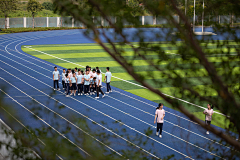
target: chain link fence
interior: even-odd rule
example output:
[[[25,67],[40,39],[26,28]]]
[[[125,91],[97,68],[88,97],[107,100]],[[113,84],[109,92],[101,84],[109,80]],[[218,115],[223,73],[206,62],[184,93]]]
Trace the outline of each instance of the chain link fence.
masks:
[[[35,19],[34,26],[37,27],[61,27],[59,26],[66,27],[84,27],[84,26],[81,22],[75,21],[70,17],[36,17]],[[22,18],[7,18],[7,27],[10,28],[23,28],[21,27],[27,28],[31,28],[33,23],[33,18],[31,17],[24,17]],[[161,16],[156,16],[158,17],[152,16],[139,16],[135,17],[138,18],[141,25],[155,25],[167,24],[168,22],[166,18]],[[222,15],[220,16],[210,16],[204,17],[204,21],[212,21],[220,24],[225,23],[226,23],[230,24],[231,22],[236,23],[240,23],[240,17],[233,16],[229,15]],[[93,22],[98,26],[109,26],[109,24],[107,21],[100,17],[93,17]],[[5,28],[5,18],[0,18],[0,28]],[[118,20],[121,20],[116,17],[109,17],[109,18],[113,24],[114,23]],[[196,16],[196,23],[201,22],[201,16]],[[174,19],[179,23],[181,23],[178,16],[173,16]],[[123,19],[121,19],[124,23],[124,25],[132,25]],[[194,20],[190,17],[189,16],[189,21],[191,24]]]

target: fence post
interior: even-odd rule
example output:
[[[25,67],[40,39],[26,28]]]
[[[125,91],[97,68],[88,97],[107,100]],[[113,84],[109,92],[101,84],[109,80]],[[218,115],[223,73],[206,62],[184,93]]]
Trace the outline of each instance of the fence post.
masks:
[[[219,16],[219,23],[220,25],[220,20],[221,18],[219,14]]]
[[[60,17],[57,17],[57,27],[60,27]]]
[[[156,16],[153,16],[153,25],[156,25]]]
[[[23,17],[23,25],[25,29],[27,25],[26,24],[26,17]]]
[[[144,25],[144,16],[142,16],[142,25]]]
[[[74,27],[74,18],[72,18],[72,27]]]
[[[45,26],[49,27],[49,17],[46,17],[46,18],[47,25]]]
[[[7,28],[10,28],[9,23],[9,18],[5,19],[7,20]]]
[[[101,26],[104,26],[104,20],[101,16]]]

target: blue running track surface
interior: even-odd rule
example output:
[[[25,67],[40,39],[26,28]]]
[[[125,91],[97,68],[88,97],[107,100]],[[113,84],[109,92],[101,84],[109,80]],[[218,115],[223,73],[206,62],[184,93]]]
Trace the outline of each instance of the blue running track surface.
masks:
[[[211,143],[213,147],[226,149],[226,153],[231,148],[219,144],[220,139],[213,134],[205,135],[206,131],[190,120],[181,113],[164,106],[166,114],[163,130],[163,139],[155,136],[156,124],[153,123],[156,103],[137,96],[114,87],[112,87],[113,91],[104,98],[95,99],[95,96],[73,96],[68,98],[64,96],[63,91],[53,91],[52,72],[55,65],[51,63],[29,55],[21,50],[22,45],[64,44],[94,43],[83,36],[83,30],[61,30],[55,31],[24,33],[0,35],[0,86],[8,86],[4,95],[4,102],[10,104],[18,115],[22,115],[21,120],[22,124],[36,128],[44,126],[50,126],[55,116],[43,116],[41,121],[33,118],[33,114],[29,111],[34,107],[28,103],[34,98],[37,106],[42,108],[42,112],[49,111],[50,115],[54,113],[61,117],[58,123],[63,126],[68,123],[73,127],[72,133],[81,130],[74,122],[67,122],[71,117],[84,118],[91,128],[101,129],[105,132],[118,137],[115,139],[109,139],[113,142],[109,146],[102,144],[108,149],[114,152],[118,152],[130,143],[135,144],[135,147],[142,147],[144,152],[150,157],[161,158],[174,154],[176,159],[198,159],[197,155],[201,155],[204,159],[211,158],[222,159],[217,151],[210,151],[207,144]],[[133,140],[137,136],[142,136],[143,141],[148,139],[148,144],[139,146]],[[144,132],[149,128],[154,131],[148,137]],[[19,126],[12,126],[7,121],[6,123],[15,130],[22,128]],[[127,135],[132,135],[132,141],[126,140]],[[61,109],[57,108],[55,104],[66,106]],[[88,154],[84,151],[79,148],[80,154]],[[126,32],[133,33],[132,29],[127,29]],[[4,120],[3,113],[0,113],[0,117]],[[93,121],[102,125],[96,125],[92,124]],[[69,136],[68,141],[75,140]],[[122,125],[113,122],[121,121]],[[63,68],[58,66],[60,72]],[[102,89],[106,92],[106,86]],[[118,129],[119,133],[113,130]],[[121,131],[126,129],[126,133]],[[123,137],[118,136],[123,134]],[[124,145],[118,145],[119,143]]]

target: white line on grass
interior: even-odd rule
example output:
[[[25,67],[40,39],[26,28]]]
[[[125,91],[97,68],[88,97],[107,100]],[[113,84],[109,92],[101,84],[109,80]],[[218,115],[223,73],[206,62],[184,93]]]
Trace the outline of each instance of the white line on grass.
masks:
[[[75,65],[79,65],[77,66],[85,67],[81,65],[67,60],[60,58],[44,52],[31,48],[28,49],[30,49],[43,54],[50,56],[63,61],[74,64]],[[197,105],[187,101],[173,96],[163,93],[161,94],[165,94],[163,95],[173,98],[186,103],[189,104],[190,104],[199,108],[204,109],[205,109],[204,107]],[[122,79],[115,76],[111,76],[115,78],[131,84],[147,89],[147,88],[141,85],[131,82],[127,80]],[[224,116],[225,116],[225,115],[219,112],[213,112]],[[101,73],[105,74],[104,72]]]

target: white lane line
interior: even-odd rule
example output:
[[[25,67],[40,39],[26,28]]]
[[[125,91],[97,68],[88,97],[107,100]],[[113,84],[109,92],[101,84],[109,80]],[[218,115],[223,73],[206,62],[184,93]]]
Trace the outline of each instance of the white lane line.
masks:
[[[17,119],[15,118],[17,117],[15,117],[10,113],[6,110],[4,109],[6,108],[0,107],[13,118],[22,126],[29,132],[32,134],[33,134],[28,128]],[[0,89],[0,91],[1,91],[11,99],[15,102],[21,106],[23,105],[18,102],[13,98],[5,92],[4,91]],[[37,140],[45,146],[47,145],[40,139],[36,137]],[[56,154],[56,155],[59,159],[63,160],[60,156]],[[4,123],[8,128],[10,128],[11,131],[12,129]],[[1,120],[0,118],[1,122],[4,122]],[[36,154],[40,157],[37,153]]]
[[[160,144],[180,154],[184,156],[186,156],[185,154],[174,149],[166,145],[165,144],[158,141],[153,138],[146,135],[145,134],[134,129],[134,131],[135,131],[140,134]],[[115,119],[112,117],[96,109],[95,108],[88,105],[80,101],[79,100],[72,97],[69,97],[76,101],[96,111],[104,115],[105,115],[111,119],[115,121],[117,121],[117,119]],[[41,83],[46,84],[44,85],[51,87],[49,88],[53,88],[51,86],[37,79],[36,78],[29,75],[16,68],[12,66],[7,63],[4,62],[0,60],[2,62],[15,69],[32,78],[40,82]],[[0,69],[1,69],[12,76],[27,84],[28,86],[32,86],[31,87],[36,89],[37,90],[36,88],[31,85],[27,83],[21,79],[10,73],[6,71],[0,67]],[[128,128],[132,129],[133,128],[125,124],[122,124]],[[57,101],[59,102],[58,99]]]
[[[20,98],[24,98],[28,96],[13,96],[11,97]],[[32,96],[37,97],[41,97],[45,95],[29,95]],[[63,95],[61,94],[55,94],[58,95]],[[2,97],[5,98],[10,98],[8,97]]]
[[[159,159],[158,157],[144,149],[128,140],[117,134],[111,130],[94,121],[87,116],[86,116],[79,112],[66,105],[58,100],[52,97],[38,89],[31,85],[19,78],[8,72],[7,73],[14,77],[18,79],[29,86],[40,92],[46,96],[47,96],[57,102],[73,111],[82,116],[86,118],[95,124],[99,125],[99,126],[113,134],[118,137],[124,140],[137,148],[141,149],[142,150],[152,156],[158,159]],[[15,88],[20,91],[24,93],[25,95],[26,93],[22,91],[18,88],[9,82],[7,81],[5,81]],[[44,84],[51,88],[53,88],[47,84],[43,83]],[[59,114],[55,112],[55,114],[59,115]],[[4,70],[1,67],[0,68],[0,69]],[[65,119],[64,117],[61,119]],[[2,79],[1,76],[0,79]],[[34,98],[33,100],[35,100]],[[45,108],[47,108],[46,106]],[[108,116],[107,114],[106,116]],[[69,122],[70,124],[70,121]]]
[[[156,126],[150,124],[149,123],[142,120],[136,117],[121,110],[112,106],[113,105],[110,105],[104,102],[94,98],[90,96],[86,96],[88,97],[105,105],[118,111],[124,114],[128,114],[126,115],[129,116],[149,126],[154,127]],[[219,156],[216,154],[209,151],[194,144],[183,139],[168,132],[164,130],[162,131],[169,135],[182,141],[193,146],[210,154],[220,158],[223,159],[225,159],[220,156]]]
[[[187,101],[183,100],[179,98],[174,97],[163,93],[163,94],[172,98],[174,98],[178,100],[182,101],[188,104],[190,104],[197,107],[204,109],[205,109],[204,107],[197,105]],[[33,58],[33,56],[27,56],[27,55],[22,53],[17,50],[17,46],[22,43],[27,42],[26,41],[22,42],[18,44],[15,46],[15,50],[20,54],[24,55],[33,59],[39,61],[48,65],[52,66],[54,66],[47,63],[43,62],[43,60],[41,61],[37,59]],[[147,88],[143,86],[129,81],[113,76],[111,76],[115,78],[131,84],[147,89]],[[50,56],[50,54],[45,53],[41,51],[39,51],[35,49],[34,50],[36,51]],[[68,61],[70,63],[80,66],[84,67],[84,66]],[[214,112],[221,115],[225,116],[227,116],[219,112]],[[64,61],[65,60],[58,57],[54,56],[52,56],[58,59],[60,59]],[[6,49],[5,47],[5,50],[9,53]],[[196,123],[192,121],[192,122],[196,124]],[[33,48],[29,48],[32,49],[33,51]],[[39,39],[41,38],[36,38]],[[31,40],[26,40],[29,41]]]
[[[140,100],[131,96],[125,94],[116,90],[112,90],[115,92],[121,94],[119,95],[123,95],[127,97],[142,103],[152,107],[155,108],[157,107],[146,102]],[[167,111],[164,112],[166,112],[173,115],[177,117],[185,120],[193,123],[197,125],[199,125],[199,124],[186,118],[180,116],[171,112]],[[106,88],[107,87],[103,86],[104,87]]]
[[[176,115],[170,112],[169,113],[171,114],[179,117],[188,121],[191,121],[193,123],[197,124],[197,123],[190,120],[186,118]],[[32,63],[26,60],[24,61],[26,61],[32,64]],[[39,66],[40,68],[44,68],[40,66]],[[12,55],[14,54],[8,53]],[[52,72],[50,70],[47,71]],[[147,104],[149,103],[143,102]],[[18,56],[15,56],[16,57],[18,58]],[[37,66],[39,65],[35,65]],[[8,52],[8,51],[7,50],[7,52]],[[6,58],[7,58],[7,57],[6,56]],[[24,59],[23,58],[23,60],[24,60]],[[47,70],[47,69],[46,68],[46,70]],[[131,81],[131,83],[132,83],[132,82]]]
[[[56,129],[49,124],[37,115],[28,109],[24,106],[22,105],[17,101],[13,99],[13,101],[17,103],[23,108],[32,114],[44,123],[55,131],[60,135],[71,143],[87,155],[90,156],[92,155],[89,154],[84,150],[80,147],[65,136]],[[3,78],[1,76],[0,79],[1,79],[11,85],[11,83],[10,83]],[[2,69],[1,66],[0,69]],[[34,100],[34,98],[31,99]]]
[[[38,73],[46,77],[51,79],[51,78],[45,75],[30,68],[24,65],[23,66]],[[184,128],[182,127],[181,127],[178,125],[172,123],[173,125],[179,127],[180,128]],[[13,60],[11,61],[13,61],[21,65],[23,64],[17,62]],[[197,133],[194,134],[199,135]],[[193,133],[195,132],[190,131]],[[171,113],[170,111],[169,113]],[[171,123],[170,121],[169,123]],[[199,136],[201,136],[200,134]],[[211,141],[213,141],[212,139]],[[4,57],[5,57],[5,56],[4,55]],[[0,61],[1,61],[1,60],[0,59]],[[144,110],[144,112],[145,112],[145,111]],[[125,112],[125,114],[126,114],[126,113]],[[186,130],[186,129],[185,128],[185,130]]]
[[[153,107],[156,107],[152,105],[143,101],[137,99],[130,96],[124,94],[120,92],[119,93],[122,95],[124,95],[128,97],[138,101],[145,104],[149,105]],[[199,124],[186,118],[180,116],[170,112],[166,111],[168,113],[183,119],[187,121],[189,121],[195,124],[199,125]],[[11,59],[10,58],[3,55],[0,55],[15,62],[19,64],[19,63]],[[20,57],[14,55],[10,53],[9,54],[18,58]],[[32,63],[26,60],[22,59],[23,60],[32,64]],[[28,67],[26,68],[28,68],[36,72],[36,71]],[[38,66],[41,68],[44,68],[40,66]],[[49,72],[53,72],[49,70],[48,70]],[[44,76],[47,76],[43,74],[41,74]],[[37,66],[39,65],[34,64]],[[21,63],[20,65],[22,65]],[[48,69],[44,69],[46,70]],[[39,73],[38,71],[37,73]],[[117,92],[119,91],[115,91]]]
[[[50,72],[52,72],[52,71],[45,68],[36,64],[24,59],[17,56],[11,53],[7,53],[15,57],[27,62],[38,67]],[[5,52],[7,52],[1,49],[0,50]],[[15,52],[17,51],[12,51]]]
[[[215,154],[210,152],[207,150],[205,150],[202,148],[189,142],[187,142],[187,141],[180,138],[167,132],[166,133],[182,141],[194,146],[201,149],[214,155],[220,158],[222,158],[220,156],[216,155]],[[144,122],[142,123],[147,123],[145,124],[152,126],[150,127],[154,127],[154,126],[143,121],[133,116],[118,109],[116,109],[116,108],[109,105],[107,105],[119,111],[125,113],[123,114],[127,114],[132,117],[138,120]],[[49,79],[51,79],[50,76]],[[92,98],[91,96],[90,98]],[[101,102],[100,100],[99,102]]]
[[[63,119],[75,127],[80,130],[84,133],[92,138],[112,151],[121,156],[122,156],[121,154],[105,144],[96,138],[91,135],[87,132],[82,129],[67,119],[61,115],[49,108],[40,102],[38,101],[34,98],[29,95],[25,92],[20,89],[9,82],[7,82],[4,78],[0,77],[3,80],[19,91],[24,94],[27,96],[25,97],[31,98],[29,99],[33,100],[39,104],[53,113],[57,115],[62,119]],[[59,101],[55,99],[49,96],[49,98],[51,98],[55,100],[55,101]],[[17,102],[16,100],[13,101]],[[41,93],[43,93],[42,90]],[[1,66],[0,68],[1,70]],[[36,89],[35,87],[34,89]],[[38,91],[40,91],[39,89]],[[45,94],[44,96],[46,96]],[[12,97],[11,99],[13,99]]]
[[[172,125],[180,128],[188,132],[192,133],[205,139],[209,141],[213,142],[217,144],[225,147],[231,149],[231,148],[220,143],[214,140],[213,140],[201,135],[194,132],[185,128],[175,124],[169,121],[165,120],[163,121],[171,124],[172,124]],[[105,95],[108,97],[117,101],[133,108],[138,110],[151,116],[154,117],[155,115],[150,113],[138,108],[139,107],[136,107],[120,100],[116,98],[109,96],[111,95]]]
[[[43,52],[32,48],[28,48],[30,49],[43,54],[50,56],[63,61],[74,64],[75,65],[81,66],[82,67],[86,67],[79,64],[63,59],[56,56],[54,56],[50,54]],[[204,109],[205,109],[204,107],[197,105],[187,101],[173,96],[163,93],[164,95],[178,100],[184,102],[188,104],[190,104],[199,108]],[[112,76],[112,77],[128,83],[141,87],[147,89],[147,88],[141,85],[131,82],[127,80],[122,79],[115,76]],[[219,112],[213,112],[224,116],[227,116]],[[105,74],[104,72],[101,73]]]

